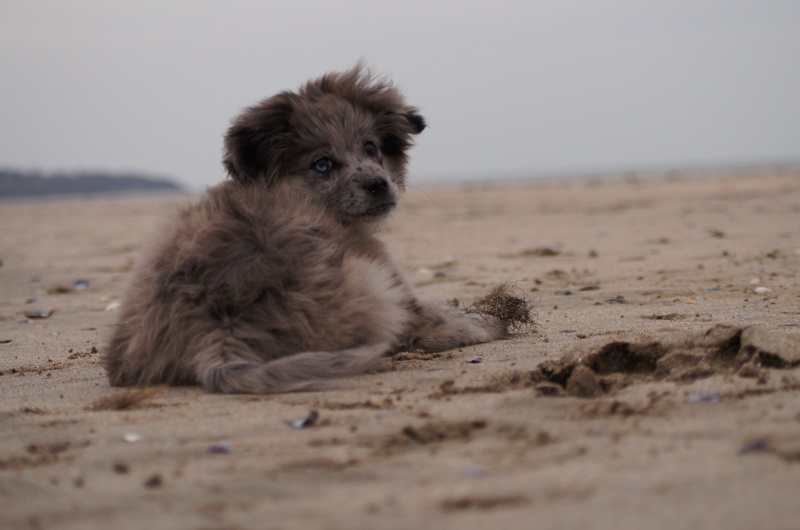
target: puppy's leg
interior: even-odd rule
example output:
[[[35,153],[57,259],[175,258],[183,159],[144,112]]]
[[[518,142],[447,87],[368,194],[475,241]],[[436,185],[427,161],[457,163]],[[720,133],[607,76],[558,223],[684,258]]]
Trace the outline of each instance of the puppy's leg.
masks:
[[[375,366],[390,349],[390,344],[379,344],[331,352],[306,352],[292,355],[266,362],[262,361],[243,344],[235,339],[228,338],[210,347],[196,357],[195,372],[197,379],[207,391],[223,393],[250,393],[259,394],[288,392],[321,389],[329,387],[324,380],[362,373]]]
[[[408,346],[426,351],[440,351],[466,345],[482,343],[503,338],[507,335],[506,327],[498,318],[488,315],[467,313],[446,304],[418,301],[412,309],[415,314],[414,324]]]

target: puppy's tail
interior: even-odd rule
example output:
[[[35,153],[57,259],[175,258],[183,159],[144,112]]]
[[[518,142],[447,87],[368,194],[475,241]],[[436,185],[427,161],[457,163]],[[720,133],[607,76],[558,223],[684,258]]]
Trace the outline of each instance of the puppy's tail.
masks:
[[[390,349],[390,344],[375,345],[333,352],[307,352],[293,355],[267,362],[232,361],[226,362],[217,357],[218,361],[213,361],[199,367],[198,374],[201,383],[208,391],[222,393],[245,393],[258,394],[292,392],[324,389],[332,386],[325,380],[362,373],[375,366]]]

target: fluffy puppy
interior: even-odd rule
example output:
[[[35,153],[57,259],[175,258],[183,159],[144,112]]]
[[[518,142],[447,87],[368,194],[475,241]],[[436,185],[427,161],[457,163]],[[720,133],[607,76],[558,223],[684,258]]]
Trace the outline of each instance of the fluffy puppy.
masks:
[[[328,74],[292,92],[283,92],[241,112],[225,135],[223,161],[231,179],[207,191],[197,204],[186,209],[138,268],[122,308],[119,322],[103,358],[112,386],[201,384],[208,391],[230,393],[271,393],[322,388],[324,379],[360,373],[374,366],[384,354],[406,348],[434,351],[503,338],[506,327],[496,317],[465,313],[448,306],[421,300],[374,234],[398,202],[404,189],[407,155],[412,136],[424,131],[425,121],[388,82],[374,78],[359,66],[347,72]]]

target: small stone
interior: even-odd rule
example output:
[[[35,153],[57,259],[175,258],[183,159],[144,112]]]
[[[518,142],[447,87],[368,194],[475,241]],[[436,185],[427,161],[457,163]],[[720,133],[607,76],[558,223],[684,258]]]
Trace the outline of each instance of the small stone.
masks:
[[[207,453],[216,454],[230,454],[234,452],[232,444],[223,443],[219,443],[221,444],[216,444],[209,446],[206,450]]]
[[[38,311],[29,311],[24,314],[29,319],[45,319],[50,317],[56,312],[52,309],[48,310]]]
[[[743,454],[754,453],[762,452],[766,450],[769,444],[767,439],[762,438],[758,438],[744,445],[740,448],[739,454]]]
[[[162,476],[158,473],[156,473],[148,478],[143,485],[148,488],[157,488],[163,486],[163,480]]]
[[[471,467],[464,469],[463,474],[471,478],[480,479],[488,477],[490,475],[489,472],[482,468],[478,467]]]
[[[313,426],[319,418],[319,413],[315,410],[311,410],[308,415],[304,418],[289,421],[288,424],[297,429],[307,428]]]
[[[722,395],[715,393],[709,394],[702,394],[690,396],[688,400],[689,403],[717,403],[722,401]]]

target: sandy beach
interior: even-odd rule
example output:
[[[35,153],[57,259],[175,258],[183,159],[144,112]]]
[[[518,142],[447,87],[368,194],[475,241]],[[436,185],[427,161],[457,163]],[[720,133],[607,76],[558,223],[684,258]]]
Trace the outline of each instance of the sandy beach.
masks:
[[[510,339],[431,355],[410,352],[388,357],[377,372],[340,380],[335,390],[270,396],[212,395],[195,388],[160,388],[134,392],[109,387],[100,359],[133,267],[151,236],[191,197],[81,198],[0,203],[0,526],[5,529],[212,528],[328,529],[657,528],[791,529],[800,523],[800,174],[753,175],[410,188],[383,237],[425,296],[469,304],[507,281],[533,304],[535,325]]]

